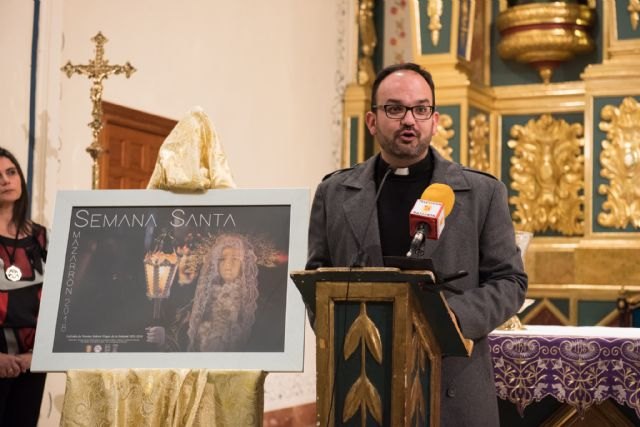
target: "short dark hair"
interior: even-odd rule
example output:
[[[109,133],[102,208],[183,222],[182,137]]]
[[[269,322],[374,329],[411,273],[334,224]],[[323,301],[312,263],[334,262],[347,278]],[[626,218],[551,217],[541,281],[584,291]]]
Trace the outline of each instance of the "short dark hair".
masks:
[[[373,82],[371,96],[371,109],[373,110],[375,105],[377,105],[377,91],[382,81],[391,74],[398,71],[405,70],[412,71],[422,76],[428,84],[432,92],[433,100],[432,98],[433,107],[436,107],[435,96],[435,87],[432,76],[429,72],[424,69],[419,65],[414,63],[402,63],[389,66],[380,71]]]
[[[19,163],[13,154],[5,148],[0,147],[0,157],[4,157],[10,160],[15,166],[20,178],[21,184],[21,194],[18,200],[14,203],[13,210],[12,221],[16,226],[18,234],[19,233],[29,234],[31,230],[31,223],[27,218],[29,203],[29,198],[25,178]]]

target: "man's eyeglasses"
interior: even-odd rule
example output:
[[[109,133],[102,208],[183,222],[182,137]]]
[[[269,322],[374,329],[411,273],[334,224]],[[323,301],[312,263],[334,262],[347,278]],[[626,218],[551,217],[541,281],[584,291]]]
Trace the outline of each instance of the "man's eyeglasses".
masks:
[[[376,105],[372,106],[372,109],[376,109],[382,107],[387,117],[391,119],[403,119],[408,111],[411,111],[415,120],[426,120],[430,119],[436,107],[428,105],[417,105],[412,107],[408,107],[403,105],[397,104],[386,104],[388,105],[378,106]]]

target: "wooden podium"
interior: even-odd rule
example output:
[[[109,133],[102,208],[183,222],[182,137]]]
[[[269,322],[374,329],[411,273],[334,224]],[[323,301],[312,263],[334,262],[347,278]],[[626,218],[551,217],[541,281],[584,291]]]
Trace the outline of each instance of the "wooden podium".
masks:
[[[405,426],[416,425],[435,427],[440,425],[440,383],[441,357],[446,355],[469,356],[473,343],[462,336],[433,273],[427,270],[413,271],[382,268],[321,268],[317,270],[294,272],[291,276],[309,309],[312,322],[315,313],[317,388],[317,422],[322,426],[359,425]]]

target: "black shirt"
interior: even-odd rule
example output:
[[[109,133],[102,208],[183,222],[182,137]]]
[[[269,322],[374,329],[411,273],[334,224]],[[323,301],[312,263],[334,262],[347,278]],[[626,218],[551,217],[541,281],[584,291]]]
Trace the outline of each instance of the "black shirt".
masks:
[[[409,233],[409,214],[416,201],[430,183],[433,175],[433,161],[432,156],[428,155],[423,160],[405,169],[399,169],[390,173],[382,187],[377,204],[379,228],[383,256],[405,256],[409,249],[412,238]],[[382,179],[389,166],[379,155],[377,162],[375,177],[377,187],[379,187]]]

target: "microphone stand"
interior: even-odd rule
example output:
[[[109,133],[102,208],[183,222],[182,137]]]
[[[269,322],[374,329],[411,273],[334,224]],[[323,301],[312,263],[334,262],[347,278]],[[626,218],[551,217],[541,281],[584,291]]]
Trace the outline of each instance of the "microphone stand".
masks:
[[[424,243],[425,232],[427,227],[427,223],[420,223],[418,227],[411,243],[410,248],[406,255],[407,257],[412,258],[421,258],[424,253],[422,246],[423,241]]]

